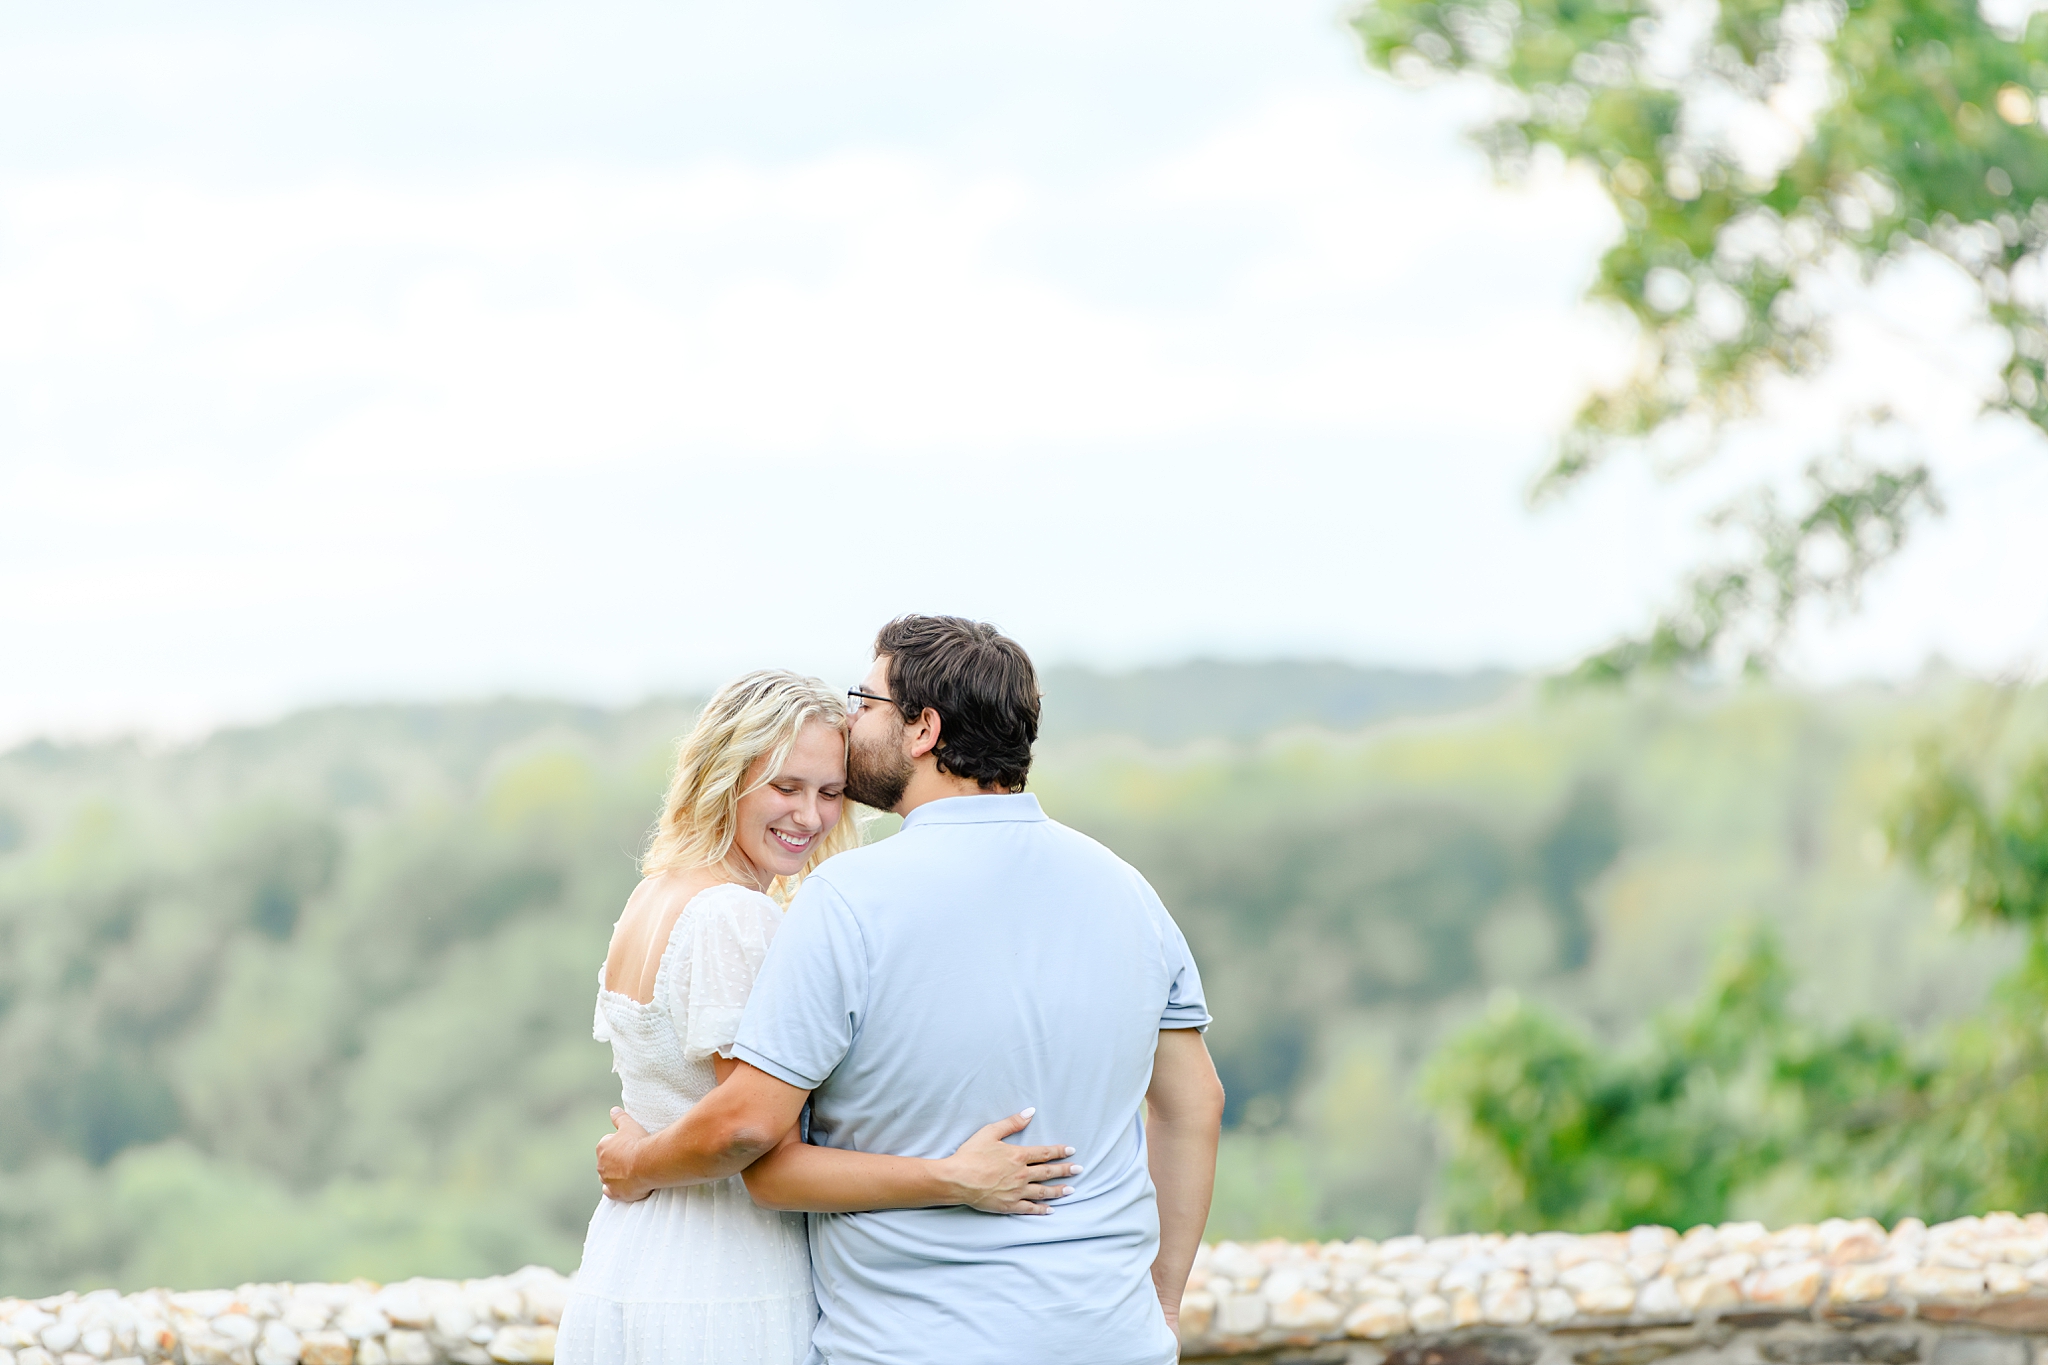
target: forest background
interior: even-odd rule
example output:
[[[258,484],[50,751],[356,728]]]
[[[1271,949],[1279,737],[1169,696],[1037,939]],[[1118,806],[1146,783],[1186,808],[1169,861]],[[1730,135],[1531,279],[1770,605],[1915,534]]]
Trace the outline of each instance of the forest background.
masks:
[[[1394,673],[1333,664],[1191,665],[1119,675],[1053,669],[1034,789],[1055,816],[1105,840],[1151,877],[1191,937],[1218,1020],[1209,1037],[1231,1097],[1212,1236],[1389,1234],[1403,1229],[1611,1219],[1946,1212],[1919,1187],[1845,1189],[1813,1175],[1824,1135],[1803,1126],[1804,1082],[1784,1071],[1783,1048],[1852,1036],[1858,1059],[1887,1038],[1903,1067],[1991,1009],[1991,991],[2026,955],[2019,930],[1960,931],[1933,884],[1892,851],[1900,801],[1916,791],[1914,737],[1984,732],[1992,759],[2022,743],[2042,700],[1933,671],[1911,685],[1810,692],[1760,685],[1557,692],[1502,674]],[[596,1194],[590,1151],[617,1093],[605,1049],[589,1038],[595,973],[691,702],[678,698],[617,710],[533,701],[324,708],[178,745],[25,743],[0,762],[0,1291],[488,1272],[531,1261],[572,1269]],[[1606,1105],[1610,1126],[1559,1131],[1476,1140],[1489,1100]],[[1701,994],[1731,950],[1738,970],[1777,963],[1758,995]],[[1735,1010],[1733,1062],[1670,1032]],[[1676,1066],[1680,1092],[1631,1096],[1629,1076]],[[1675,1137],[1705,1144],[1718,1187],[1694,1189],[1701,1153],[1672,1151]],[[1571,1176],[1515,1191],[1515,1175],[1547,1160]],[[1858,1078],[1855,1099],[1883,1101],[1898,1076]],[[1980,1177],[1941,1192],[1958,1210],[1987,1193]]]

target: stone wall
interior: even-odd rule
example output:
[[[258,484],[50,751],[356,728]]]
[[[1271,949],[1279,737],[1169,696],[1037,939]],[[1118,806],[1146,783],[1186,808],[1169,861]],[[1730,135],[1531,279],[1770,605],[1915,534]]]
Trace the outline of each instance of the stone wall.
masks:
[[[418,1279],[382,1286],[373,1283],[244,1285],[240,1289],[120,1294],[110,1289],[31,1301],[0,1299],[0,1365],[132,1365],[168,1361],[197,1365],[485,1365],[495,1362],[551,1362],[568,1280],[551,1270],[531,1266],[513,1275],[460,1282]]]
[[[1872,1220],[1836,1220],[1770,1232],[1756,1222],[1588,1235],[1498,1234],[1299,1244],[1281,1242],[1203,1247],[1182,1306],[1183,1359],[1245,1357],[1371,1365],[1640,1365],[1684,1354],[1678,1365],[1914,1365],[2036,1365],[2029,1333],[2048,1341],[2048,1215],[1993,1214],[1930,1227],[1908,1218],[1889,1232]]]
[[[1203,1247],[1182,1306],[1183,1359],[1296,1362],[1300,1365],[1656,1365],[1949,1365],[2048,1365],[2048,1297],[2048,1215],[1997,1214],[1928,1227],[1910,1218],[1889,1232],[1867,1219],[1767,1231],[1758,1223],[1592,1235],[1517,1234],[1316,1243],[1219,1244]],[[0,1299],[0,1365],[91,1365],[172,1361],[192,1365],[421,1365],[549,1361],[568,1282],[552,1271],[531,1267],[510,1276],[461,1282],[415,1280],[389,1285],[249,1285],[230,1291],[69,1294],[35,1301]]]

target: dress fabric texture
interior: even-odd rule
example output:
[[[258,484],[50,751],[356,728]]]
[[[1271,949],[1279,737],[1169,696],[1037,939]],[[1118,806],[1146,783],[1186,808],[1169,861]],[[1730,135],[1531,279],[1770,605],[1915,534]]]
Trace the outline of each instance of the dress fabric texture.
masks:
[[[795,1365],[806,1357],[816,1318],[804,1216],[760,1209],[737,1176],[719,1182],[660,1190],[630,1205],[602,1198],[589,1226],[582,1258],[560,1326],[555,1359],[566,1365]],[[745,887],[719,884],[694,896],[677,920],[658,967],[653,999],[644,1003],[605,988],[601,966],[593,1036],[611,1044],[625,1110],[650,1133],[672,1124],[715,1087],[714,1055],[729,1055],[745,1004],[783,913],[768,897]]]

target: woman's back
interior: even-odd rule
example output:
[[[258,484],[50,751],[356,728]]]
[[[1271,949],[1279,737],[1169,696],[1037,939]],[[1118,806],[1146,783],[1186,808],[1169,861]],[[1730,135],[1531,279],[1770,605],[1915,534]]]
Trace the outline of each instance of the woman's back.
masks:
[[[589,1362],[716,1362],[720,1365],[790,1365],[804,1358],[815,1316],[803,1215],[777,1214],[754,1206],[738,1176],[706,1184],[663,1189],[635,1204],[602,1199],[587,1234],[583,1260],[561,1328],[557,1359],[567,1365]],[[723,881],[696,889],[673,878],[650,878],[629,903],[600,976],[593,1036],[611,1045],[625,1110],[650,1132],[675,1122],[716,1085],[714,1059],[730,1050],[749,992],[782,916],[779,907],[758,891]]]
[[[648,879],[629,902],[600,975],[593,1037],[611,1045],[622,1089],[621,1106],[650,1132],[677,1120],[716,1086],[715,1055],[729,1045],[754,977],[780,920],[780,910],[762,893],[728,882],[690,883],[669,877]]]

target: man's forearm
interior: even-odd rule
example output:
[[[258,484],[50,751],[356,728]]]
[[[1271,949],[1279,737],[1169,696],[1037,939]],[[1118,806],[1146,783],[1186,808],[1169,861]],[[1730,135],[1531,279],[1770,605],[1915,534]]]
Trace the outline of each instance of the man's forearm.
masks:
[[[748,1115],[731,1087],[720,1086],[678,1121],[651,1135],[634,1149],[630,1165],[637,1183],[653,1188],[688,1185],[723,1179],[738,1173],[776,1145],[783,1133],[768,1131]]]
[[[1151,1175],[1156,1191],[1161,1236],[1152,1274],[1162,1305],[1175,1315],[1211,1209],[1220,1125],[1205,1115],[1169,1120],[1152,1110],[1145,1131]]]

